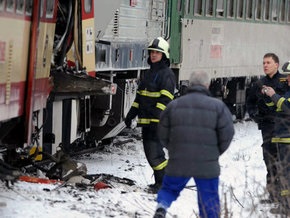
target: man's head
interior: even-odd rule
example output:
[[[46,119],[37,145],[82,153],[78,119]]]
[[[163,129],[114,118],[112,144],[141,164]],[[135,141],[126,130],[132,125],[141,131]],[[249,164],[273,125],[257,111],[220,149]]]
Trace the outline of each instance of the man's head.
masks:
[[[192,87],[190,86],[200,85],[205,86],[207,88],[209,87],[211,80],[211,79],[208,73],[204,71],[195,71],[191,73],[189,80],[189,86]]]
[[[279,66],[279,59],[277,55],[273,53],[268,53],[264,55],[263,60],[263,65],[264,73],[270,77],[271,78],[275,75],[278,70]]]
[[[149,44],[148,49],[150,58],[152,63],[154,63],[160,61],[162,58],[163,57],[167,59],[169,59],[169,46],[168,42],[161,37],[160,37],[153,39]]]

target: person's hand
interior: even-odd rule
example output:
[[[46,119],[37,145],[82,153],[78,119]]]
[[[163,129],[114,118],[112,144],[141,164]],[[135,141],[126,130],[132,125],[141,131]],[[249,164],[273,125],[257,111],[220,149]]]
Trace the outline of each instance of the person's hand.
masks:
[[[125,122],[127,128],[131,128],[132,120],[133,119],[131,119],[127,117],[126,117],[124,122]]]
[[[263,86],[262,89],[262,93],[270,97],[272,97],[275,93],[275,91],[272,87],[268,86]]]

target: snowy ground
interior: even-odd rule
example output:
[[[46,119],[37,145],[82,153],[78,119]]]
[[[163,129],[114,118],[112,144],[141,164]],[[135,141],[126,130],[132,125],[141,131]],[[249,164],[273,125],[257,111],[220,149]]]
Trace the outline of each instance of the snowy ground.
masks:
[[[152,217],[156,206],[156,195],[145,193],[144,188],[153,182],[152,172],[145,159],[141,141],[134,137],[133,141],[122,144],[116,143],[106,147],[104,151],[78,157],[78,161],[86,164],[89,174],[109,174],[118,177],[132,180],[136,185],[130,185],[112,180],[106,183],[112,187],[96,191],[92,185],[88,188],[65,186],[30,183],[17,181],[9,190],[0,180],[0,217],[11,218],[39,217],[43,218],[72,217],[82,218],[89,217],[103,218],[108,217],[130,217],[141,218]],[[270,208],[277,205],[258,205],[259,199],[265,198],[265,167],[262,159],[261,140],[261,135],[254,122],[235,123],[235,135],[229,150],[220,158],[221,171],[220,182],[220,195],[223,218],[246,218],[250,217],[259,218],[267,218],[280,217],[272,215],[268,212]],[[187,188],[182,192],[180,197],[169,209],[167,217],[192,218],[198,217],[198,210],[194,182],[190,181]],[[130,138],[124,134],[117,137],[114,142],[126,141]]]

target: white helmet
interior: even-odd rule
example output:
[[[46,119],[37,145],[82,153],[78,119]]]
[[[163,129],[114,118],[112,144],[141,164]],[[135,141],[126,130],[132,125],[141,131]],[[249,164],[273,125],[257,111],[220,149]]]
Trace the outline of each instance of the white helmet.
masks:
[[[286,62],[282,67],[282,71],[283,69],[284,74],[288,74],[286,75],[290,74],[290,61]]]
[[[169,46],[168,42],[161,37],[159,37],[154,39],[150,42],[150,43],[147,49],[149,50],[153,50],[158,51],[164,53],[167,59],[169,59]]]

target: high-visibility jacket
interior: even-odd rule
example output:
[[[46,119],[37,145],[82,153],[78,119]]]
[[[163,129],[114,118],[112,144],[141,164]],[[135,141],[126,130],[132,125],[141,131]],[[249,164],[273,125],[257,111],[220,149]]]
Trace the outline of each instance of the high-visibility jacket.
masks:
[[[174,98],[175,82],[175,77],[173,71],[169,68],[167,60],[162,59],[160,62],[154,63],[150,63],[150,69],[141,76],[140,81],[138,87],[136,97],[130,110],[126,118],[132,119],[138,116],[137,122],[138,126],[142,126],[155,125],[159,123],[160,113],[165,109],[167,104]]]
[[[259,129],[269,128],[269,125],[274,127],[275,109],[273,111],[273,108],[268,104],[271,98],[261,92],[262,85],[270,86],[271,87],[279,94],[283,94],[285,93],[287,89],[286,76],[282,74],[280,74],[278,70],[277,72],[272,78],[266,75],[260,79],[255,83],[253,85],[249,90],[248,95],[246,100],[246,104],[247,110],[251,118],[253,118],[258,124]]]
[[[275,123],[275,132],[274,130],[275,137],[272,138],[272,142],[277,143],[285,143],[290,144],[290,130],[289,132],[290,124],[290,87],[289,89],[283,96],[276,93],[271,98],[272,101],[266,104],[270,107],[275,108],[276,112]]]

